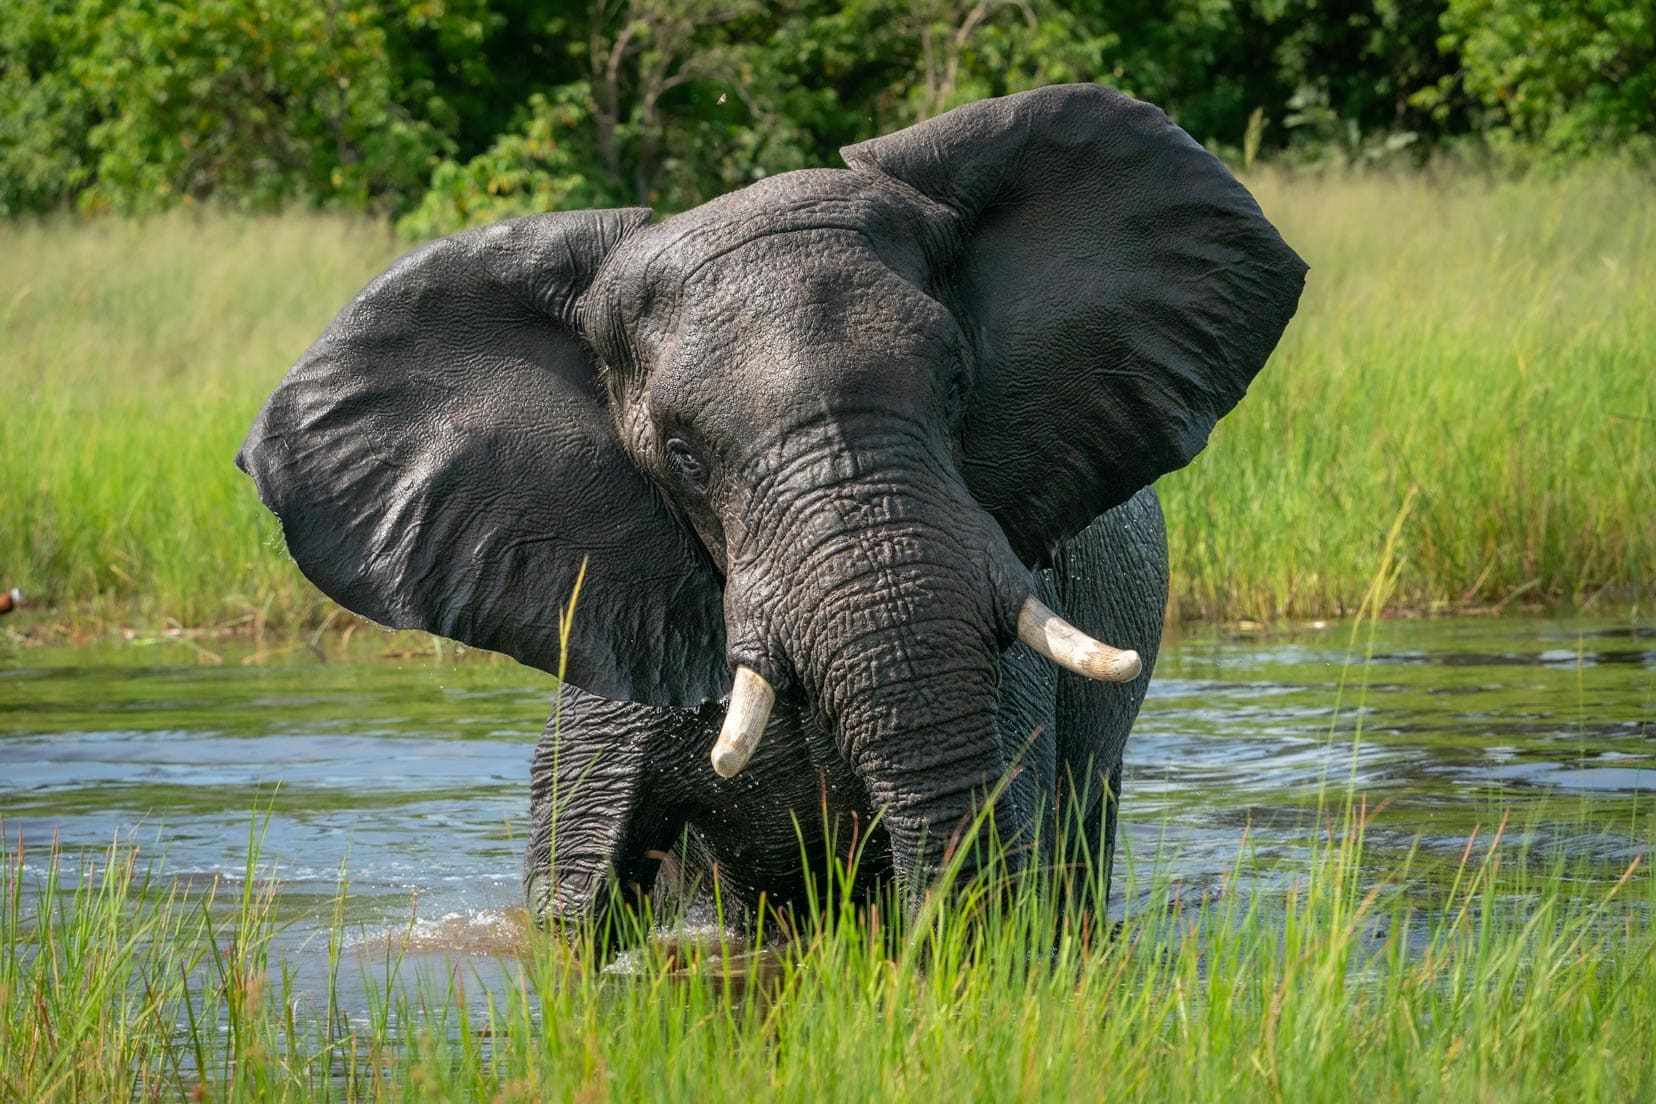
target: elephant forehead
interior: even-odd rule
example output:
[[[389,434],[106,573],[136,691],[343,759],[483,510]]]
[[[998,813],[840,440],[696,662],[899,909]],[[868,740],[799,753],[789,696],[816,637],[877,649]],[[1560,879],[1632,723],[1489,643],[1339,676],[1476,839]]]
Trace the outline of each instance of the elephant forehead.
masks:
[[[864,344],[880,347],[930,332],[942,319],[942,310],[913,275],[889,265],[863,234],[850,229],[817,227],[758,237],[699,268],[682,285],[682,341],[714,341],[731,336],[759,341],[779,353],[785,345],[807,354],[828,342],[836,346]]]
[[[807,170],[780,175],[709,202],[628,237],[605,265],[584,304],[597,330],[614,332],[640,360],[659,362],[661,348],[677,339],[687,310],[723,289],[739,298],[768,286],[799,287],[806,270],[836,268],[845,273],[855,266],[887,268],[918,285],[926,281],[927,259],[953,231],[948,215],[883,179],[841,170]],[[833,284],[825,272],[814,283],[818,290]]]
[[[670,345],[660,350],[652,370],[658,388],[669,393],[678,387],[725,383],[792,396],[818,406],[824,401],[885,396],[893,399],[927,387],[932,371],[958,342],[954,320],[939,303],[883,262],[862,235],[849,230],[816,228],[758,238],[728,254],[723,263],[706,265],[685,285],[680,320]]]
[[[845,229],[816,227],[754,237],[701,268],[674,290],[669,307],[659,296],[650,310],[634,306],[632,319],[619,328],[627,347],[627,366],[619,381],[622,395],[646,396],[657,416],[692,415],[718,394],[742,393],[776,417],[789,410],[806,417],[846,406],[885,402],[900,408],[931,394],[934,379],[961,342],[955,320],[940,303],[884,262],[861,233]]]
[[[929,248],[933,238],[940,242],[952,234],[953,216],[886,178],[840,170],[816,169],[780,174],[713,200],[664,221],[637,239],[634,248],[649,255],[652,262],[675,270],[688,280],[702,267],[755,239],[820,228],[838,228],[862,234],[882,252],[889,252],[888,263],[900,262],[896,255]]]

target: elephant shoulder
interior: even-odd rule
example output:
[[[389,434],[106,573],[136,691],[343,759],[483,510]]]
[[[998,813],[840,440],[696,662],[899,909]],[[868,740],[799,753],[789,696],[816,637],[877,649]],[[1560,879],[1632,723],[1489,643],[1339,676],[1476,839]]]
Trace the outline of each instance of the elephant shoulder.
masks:
[[[1143,651],[1146,642],[1159,640],[1168,596],[1168,548],[1163,514],[1154,487],[1144,487],[1126,501],[1095,517],[1086,527],[1060,544],[1052,559],[1052,583],[1062,615],[1099,638]]]
[[[1054,569],[1061,574],[1071,574],[1104,561],[1117,564],[1129,558],[1157,562],[1165,574],[1167,559],[1167,542],[1163,513],[1154,486],[1145,486],[1126,501],[1098,515],[1080,531],[1060,544],[1053,557]]]

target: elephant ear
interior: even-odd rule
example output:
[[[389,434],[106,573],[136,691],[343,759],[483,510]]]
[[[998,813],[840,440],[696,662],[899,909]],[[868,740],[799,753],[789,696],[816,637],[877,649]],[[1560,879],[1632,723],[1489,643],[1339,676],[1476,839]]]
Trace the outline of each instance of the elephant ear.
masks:
[[[615,244],[649,221],[648,210],[545,213],[432,242],[400,260],[361,292],[294,366],[260,412],[236,460],[282,525],[289,549],[306,576],[339,604],[390,627],[424,629],[556,673],[561,658],[560,620],[586,564],[568,642],[566,679],[593,694],[660,704],[692,705],[727,693],[721,584],[703,549],[621,447],[591,350],[574,325],[578,300]]]
[[[1307,269],[1223,165],[1153,106],[1095,85],[1071,84],[970,104],[910,128],[841,151],[853,170],[883,172],[955,212],[964,237],[938,282],[976,343],[975,386],[963,429],[964,475],[977,500],[997,518],[1020,555],[1029,563],[1045,562],[1055,545],[1162,474],[1186,465],[1204,445],[1215,422],[1239,401],[1295,311]]]

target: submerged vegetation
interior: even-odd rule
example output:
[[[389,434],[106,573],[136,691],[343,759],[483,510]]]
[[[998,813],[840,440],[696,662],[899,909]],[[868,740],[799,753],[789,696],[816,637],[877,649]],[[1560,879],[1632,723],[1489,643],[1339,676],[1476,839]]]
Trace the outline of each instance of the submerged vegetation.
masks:
[[[1656,539],[1656,401],[1648,354],[1656,345],[1656,213],[1636,177],[1608,173],[1496,183],[1475,176],[1263,174],[1250,179],[1266,210],[1312,266],[1305,300],[1273,361],[1194,466],[1164,478],[1178,616],[1226,619],[1325,616],[1354,608],[1367,587],[1379,534],[1408,498],[1395,604],[1420,609],[1528,601],[1638,601],[1650,595]],[[135,221],[0,223],[0,587],[21,586],[38,611],[8,618],[5,628],[140,626],[315,628],[343,615],[301,578],[233,455],[261,400],[338,307],[408,244],[368,218],[302,213],[259,217],[195,210]]]
[[[753,953],[712,932],[655,940],[608,970],[557,940],[527,934],[507,947],[506,982],[489,988],[460,960],[435,977],[405,965],[406,940],[349,931],[341,895],[312,938],[326,943],[326,975],[307,986],[275,950],[274,881],[251,842],[245,877],[193,888],[168,880],[164,864],[118,846],[100,859],[37,853],[8,841],[0,861],[0,1097],[22,1100],[687,1099],[816,1098],[827,1085],[841,1099],[1036,1099],[1347,1100],[1354,1085],[1382,1086],[1404,1099],[1649,1099],[1656,1087],[1649,1041],[1656,1030],[1656,882],[1638,859],[1621,869],[1532,847],[1503,822],[1468,837],[1458,862],[1416,852],[1376,881],[1366,863],[1362,806],[1333,800],[1307,861],[1272,866],[1245,850],[1216,894],[1190,894],[1143,862],[1127,870],[1129,916],[1109,934],[1065,925],[1042,896],[967,886],[917,924],[885,930],[829,891],[782,946]]]

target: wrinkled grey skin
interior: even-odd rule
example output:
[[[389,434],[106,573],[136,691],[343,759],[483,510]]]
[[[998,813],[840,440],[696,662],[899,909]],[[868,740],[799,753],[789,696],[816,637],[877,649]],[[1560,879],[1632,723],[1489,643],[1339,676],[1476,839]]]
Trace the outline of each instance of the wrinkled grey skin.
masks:
[[[1107,834],[1122,745],[1148,678],[1110,688],[1056,673],[1014,643],[1018,610],[1032,591],[1087,632],[1153,660],[1165,596],[1166,548],[1149,483],[1190,460],[1261,367],[1296,307],[1305,268],[1225,169],[1154,108],[1092,86],[1064,86],[978,103],[843,152],[850,168],[779,175],[658,224],[636,209],[537,215],[432,243],[400,261],[356,297],[290,372],[257,419],[240,455],[305,574],[343,605],[390,626],[425,628],[567,676],[559,740],[538,749],[526,889],[542,920],[581,920],[608,906],[612,884],[649,883],[658,855],[689,824],[694,852],[737,898],[796,896],[803,866],[794,821],[819,840],[824,809],[842,841],[867,836],[863,870],[917,903],[957,834],[1008,770],[1016,772],[993,811],[1014,866],[1047,857],[1028,847],[1054,808]],[[719,781],[707,759],[736,664],[764,675],[780,695],[765,741],[743,775]],[[554,861],[546,819],[555,788],[559,804]],[[580,579],[565,650],[559,624]]]
[[[616,702],[567,688],[537,747],[532,770],[531,825],[523,878],[529,907],[544,923],[601,919],[614,901],[635,899],[653,887],[664,857],[671,853],[676,886],[707,885],[715,861],[727,917],[763,892],[774,906],[805,902],[809,874],[821,893],[830,849],[842,864],[854,856],[858,890],[865,896],[894,873],[890,835],[876,819],[868,788],[838,748],[833,729],[802,700],[778,707],[748,768],[734,779],[717,778],[706,762],[724,716],[722,704],[687,710]],[[1095,889],[1107,886],[1124,747],[1154,666],[1167,593],[1167,550],[1159,503],[1148,487],[1062,545],[1051,568],[1036,572],[1036,592],[1043,602],[1106,639],[1130,640],[1141,645],[1144,671],[1129,683],[1101,683],[1061,670],[1018,642],[1001,654],[995,725],[1000,762],[1017,767],[996,812],[1026,839],[1001,841],[1012,848],[1031,848],[1042,865],[1064,864],[1075,872],[1070,889],[1084,908]],[[1058,838],[1068,845],[1063,855],[1053,851]]]

